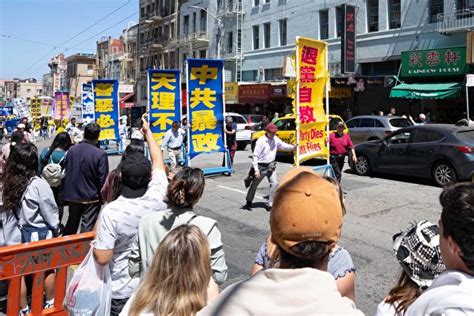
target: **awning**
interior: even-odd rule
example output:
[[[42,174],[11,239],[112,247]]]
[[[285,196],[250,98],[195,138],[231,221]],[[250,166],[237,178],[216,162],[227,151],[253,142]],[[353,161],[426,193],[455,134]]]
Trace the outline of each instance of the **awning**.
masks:
[[[420,99],[440,99],[455,98],[459,96],[459,93],[463,85],[462,83],[457,82],[455,83],[446,83],[424,84],[412,84],[402,83],[392,88],[390,95],[391,98],[397,98]]]
[[[119,100],[120,108],[129,108],[134,107],[135,102],[126,102],[128,101],[136,94],[134,93],[130,93],[128,94],[127,94]]]

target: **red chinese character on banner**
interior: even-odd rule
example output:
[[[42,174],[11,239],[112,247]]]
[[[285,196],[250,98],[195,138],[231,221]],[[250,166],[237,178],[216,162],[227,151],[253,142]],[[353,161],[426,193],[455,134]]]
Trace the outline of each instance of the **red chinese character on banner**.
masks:
[[[347,13],[346,16],[346,21],[354,21],[354,14],[352,13]]]
[[[316,65],[317,61],[318,51],[318,49],[316,48],[305,46],[304,46],[302,50],[302,55],[301,59],[303,63],[312,64],[312,65]]]
[[[452,64],[457,65],[458,61],[460,60],[459,51],[452,52],[450,49],[447,49],[444,58],[445,63],[449,65],[449,64],[454,63]]]
[[[354,23],[350,22],[352,23],[348,23],[347,26],[346,31],[349,32],[355,32],[354,25]]]
[[[310,103],[312,100],[312,88],[303,87],[299,89],[299,98],[301,103]]]
[[[418,53],[414,52],[410,54],[409,59],[409,64],[411,67],[416,66],[422,66],[422,60],[421,53]]]
[[[435,66],[439,64],[440,62],[440,56],[439,52],[435,51],[430,51],[429,53],[428,51],[427,57],[426,64],[430,66]]]
[[[313,112],[314,108],[310,106],[304,106],[300,107],[300,117],[301,123],[307,123],[316,122],[316,119],[314,118],[314,114]]]
[[[315,82],[316,78],[315,77],[315,67],[309,66],[302,66],[300,69],[300,81],[303,83]]]

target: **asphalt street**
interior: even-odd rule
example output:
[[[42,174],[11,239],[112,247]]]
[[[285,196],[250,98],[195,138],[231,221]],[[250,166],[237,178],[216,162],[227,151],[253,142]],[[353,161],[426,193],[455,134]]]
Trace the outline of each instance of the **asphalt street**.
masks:
[[[356,267],[356,304],[366,315],[373,315],[378,304],[386,294],[397,278],[401,269],[391,249],[392,235],[407,227],[411,223],[421,220],[427,220],[437,223],[440,213],[440,208],[438,199],[441,189],[426,181],[413,178],[378,175],[371,177],[361,177],[351,173],[347,168],[343,174],[342,183],[345,193],[346,213],[340,244],[350,252]],[[235,173],[231,176],[214,176],[206,178],[206,187],[204,195],[196,208],[196,212],[217,220],[225,246],[226,260],[229,267],[228,279],[224,286],[249,278],[251,268],[258,250],[269,234],[269,214],[263,207],[269,186],[266,180],[262,181],[254,202],[254,207],[252,211],[241,209],[245,202],[246,192],[243,181],[251,164],[250,157],[250,145],[247,149],[236,153],[234,167]],[[210,154],[197,157],[191,161],[194,167],[211,167],[219,166],[222,160],[222,155]],[[292,166],[289,159],[278,158],[277,172],[279,180]],[[114,168],[120,160],[120,156],[109,156],[110,167]],[[50,141],[37,143],[40,149],[48,146]]]

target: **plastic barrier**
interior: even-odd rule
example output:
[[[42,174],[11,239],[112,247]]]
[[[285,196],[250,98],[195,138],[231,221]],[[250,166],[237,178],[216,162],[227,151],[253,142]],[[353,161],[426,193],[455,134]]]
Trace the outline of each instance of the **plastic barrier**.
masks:
[[[7,315],[18,315],[19,311],[20,293],[21,277],[28,275],[32,275],[33,279],[31,308],[32,312],[30,315],[67,315],[63,308],[63,302],[67,285],[67,272],[69,265],[80,264],[90,249],[90,243],[94,238],[94,233],[90,232],[81,234],[55,238],[41,241],[2,247],[0,249],[0,280],[9,280],[7,307]],[[53,308],[43,310],[44,273],[52,269],[56,269],[55,294],[55,303]]]

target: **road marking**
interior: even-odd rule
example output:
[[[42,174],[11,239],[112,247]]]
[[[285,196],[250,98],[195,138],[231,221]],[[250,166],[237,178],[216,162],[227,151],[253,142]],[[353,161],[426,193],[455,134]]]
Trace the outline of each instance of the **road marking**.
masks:
[[[219,185],[217,186],[220,188],[221,188],[229,190],[240,193],[245,195],[248,193],[245,191],[240,190],[225,186]],[[258,195],[255,195],[255,197],[263,200],[267,200],[266,199]]]

